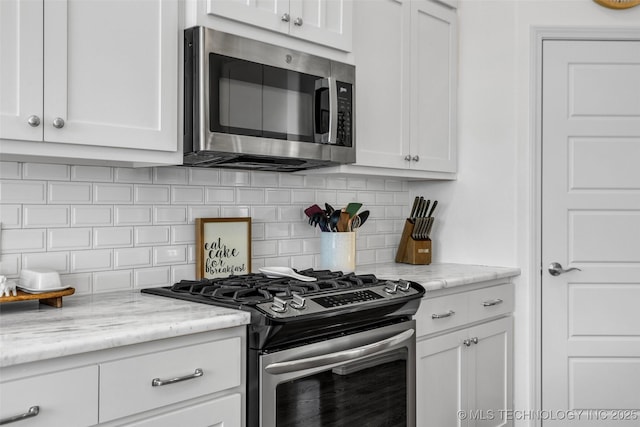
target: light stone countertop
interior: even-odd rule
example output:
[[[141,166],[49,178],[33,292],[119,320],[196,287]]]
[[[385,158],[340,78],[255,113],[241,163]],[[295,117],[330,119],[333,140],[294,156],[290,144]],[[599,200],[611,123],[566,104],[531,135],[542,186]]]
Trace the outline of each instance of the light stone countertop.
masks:
[[[513,267],[499,267],[479,265],[457,264],[447,264],[415,265],[399,263],[385,263],[381,264],[357,266],[357,273],[363,273],[373,274],[382,279],[403,279],[413,281],[422,285],[427,292],[467,285],[486,281],[509,278],[520,275],[520,269]]]
[[[210,305],[188,302],[160,296],[142,294],[137,290],[65,297],[62,308],[53,308],[34,301],[0,304],[0,367],[94,351],[248,324],[250,320],[250,313]],[[424,286],[427,292],[487,281],[512,277],[520,274],[519,268],[456,264],[415,265],[392,263],[359,266],[356,273],[373,274],[382,279],[404,279],[414,281]]]
[[[202,304],[187,302],[160,296],[141,294],[139,290],[64,297],[62,309],[41,305],[36,301],[5,303],[0,305],[0,367],[71,355],[156,340],[249,324],[250,317],[248,312]]]

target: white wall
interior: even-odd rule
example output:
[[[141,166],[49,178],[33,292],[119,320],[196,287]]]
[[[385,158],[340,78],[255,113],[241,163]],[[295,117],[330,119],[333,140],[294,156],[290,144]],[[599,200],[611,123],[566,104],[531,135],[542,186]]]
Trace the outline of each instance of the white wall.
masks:
[[[308,224],[304,209],[317,202],[321,207],[327,202],[338,208],[357,200],[372,212],[369,220],[356,232],[357,264],[362,265],[393,261],[409,199],[407,184],[396,180],[305,176],[282,173],[172,167],[138,169],[30,163],[0,162],[0,220],[3,230],[0,242],[0,274],[17,277],[21,268],[52,268],[61,273],[63,284],[75,287],[77,294],[94,293],[124,289],[170,285],[176,281],[195,278],[195,218],[252,216],[252,270],[268,264],[301,268],[318,267],[320,245],[319,231]]]
[[[461,0],[459,4],[460,33],[459,98],[459,178],[456,182],[411,184],[411,193],[439,200],[437,222],[434,226],[434,257],[436,261],[515,266],[522,268],[522,275],[517,282],[516,323],[515,409],[524,410],[530,408],[535,397],[533,393],[533,326],[531,322],[534,266],[530,265],[535,241],[532,227],[534,204],[534,142],[531,137],[531,122],[535,100],[532,96],[531,57],[531,28],[536,27],[636,27],[640,26],[640,7],[624,10],[606,9],[589,0],[502,0],[498,1],[476,0]],[[528,425],[524,420],[516,425]]]

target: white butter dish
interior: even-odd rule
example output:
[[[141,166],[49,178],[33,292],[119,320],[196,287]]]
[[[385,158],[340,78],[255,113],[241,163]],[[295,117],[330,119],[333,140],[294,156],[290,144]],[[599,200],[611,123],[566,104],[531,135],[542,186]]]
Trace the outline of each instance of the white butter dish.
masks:
[[[61,284],[59,273],[57,271],[49,269],[23,269],[20,273],[20,280],[18,286],[35,292],[42,291],[53,290],[63,288]]]

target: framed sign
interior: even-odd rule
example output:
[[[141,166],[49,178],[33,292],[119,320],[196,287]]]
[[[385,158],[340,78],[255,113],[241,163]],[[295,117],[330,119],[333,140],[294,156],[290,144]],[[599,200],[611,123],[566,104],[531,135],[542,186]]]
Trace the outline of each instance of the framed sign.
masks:
[[[251,272],[251,217],[242,217],[238,218],[196,218],[196,279],[208,278],[225,277],[232,275],[247,274]]]

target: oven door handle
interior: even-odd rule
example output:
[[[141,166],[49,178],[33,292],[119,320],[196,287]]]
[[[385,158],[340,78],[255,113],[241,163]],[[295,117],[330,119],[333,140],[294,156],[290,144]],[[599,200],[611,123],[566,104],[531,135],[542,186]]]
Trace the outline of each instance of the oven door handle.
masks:
[[[352,349],[301,359],[282,362],[271,363],[265,367],[265,371],[270,374],[280,374],[327,366],[349,361],[378,353],[393,347],[405,341],[414,335],[414,329],[410,329],[389,338],[373,343]]]

